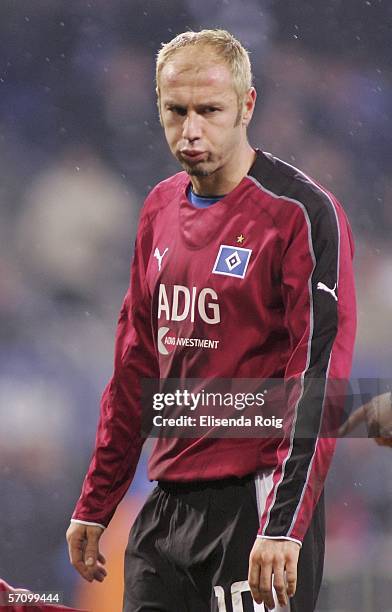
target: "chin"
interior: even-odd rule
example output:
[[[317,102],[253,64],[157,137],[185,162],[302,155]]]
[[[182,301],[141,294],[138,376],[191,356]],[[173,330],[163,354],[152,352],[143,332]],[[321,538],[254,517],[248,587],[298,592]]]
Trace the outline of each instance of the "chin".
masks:
[[[207,177],[213,174],[213,171],[212,171],[205,169],[193,167],[186,167],[185,169],[187,173],[191,176],[200,177]]]
[[[201,164],[191,165],[187,163],[180,159],[179,161],[180,161],[182,167],[186,173],[192,176],[196,176],[203,177],[209,176],[212,172],[209,170]]]
[[[192,165],[189,164],[180,159],[180,162],[183,168],[190,176],[201,177],[206,177],[210,176],[216,172],[217,168],[211,166],[211,164],[206,165],[206,162],[202,162],[198,164]]]

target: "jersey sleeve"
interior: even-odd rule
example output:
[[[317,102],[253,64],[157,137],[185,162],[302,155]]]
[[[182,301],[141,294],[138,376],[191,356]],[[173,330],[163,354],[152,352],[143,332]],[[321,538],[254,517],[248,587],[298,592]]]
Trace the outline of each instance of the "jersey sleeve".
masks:
[[[144,440],[141,436],[141,382],[143,378],[157,377],[157,362],[152,333],[150,307],[151,302],[146,282],[146,269],[148,257],[151,252],[151,234],[143,229],[147,225],[141,221],[139,227],[131,270],[131,281],[120,312],[116,333],[114,373],[102,396],[94,453],[83,484],[81,495],[76,505],[72,518],[76,522],[94,523],[103,527],[107,526],[131,482],[137,465]]]
[[[321,494],[334,451],[336,439],[319,434],[328,415],[327,387],[332,379],[347,379],[350,375],[356,323],[355,306],[355,295],[352,264],[353,248],[351,233],[344,212],[331,195],[321,205],[311,211],[300,202],[292,200],[289,205],[296,206],[295,220],[290,240],[283,255],[282,274],[281,280],[285,313],[285,325],[289,334],[291,348],[285,373],[288,431],[277,452],[278,459],[272,486],[261,521],[259,536],[273,538],[287,538],[302,542],[311,520],[314,509]]]

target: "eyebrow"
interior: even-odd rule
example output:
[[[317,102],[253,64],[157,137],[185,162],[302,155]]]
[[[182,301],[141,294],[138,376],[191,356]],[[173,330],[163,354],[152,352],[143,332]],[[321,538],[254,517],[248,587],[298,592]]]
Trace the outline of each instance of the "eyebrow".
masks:
[[[197,109],[201,109],[211,107],[221,108],[223,105],[222,101],[216,101],[210,100],[212,101],[207,101],[200,104],[195,105],[196,110]],[[179,108],[187,110],[187,106],[174,101],[169,100],[164,102],[164,107],[168,108],[171,107]]]

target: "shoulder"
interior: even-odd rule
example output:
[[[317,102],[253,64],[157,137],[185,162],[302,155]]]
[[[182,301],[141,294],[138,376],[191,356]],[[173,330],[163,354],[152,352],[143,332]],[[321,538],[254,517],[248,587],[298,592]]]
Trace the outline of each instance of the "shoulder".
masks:
[[[159,212],[178,198],[185,188],[189,180],[188,175],[184,172],[180,172],[160,182],[150,191],[145,200],[142,209],[140,219],[140,223],[147,221],[151,222],[157,214]]]
[[[329,233],[330,237],[339,235],[339,227],[348,225],[348,221],[341,205],[334,195],[315,180],[296,167],[268,153],[258,151],[256,162],[251,169],[248,176],[261,196],[269,200],[269,209],[273,211],[277,224],[292,225],[295,218],[300,223],[306,223],[312,231],[322,235]]]
[[[313,226],[321,221],[336,227],[339,222],[338,217],[343,208],[334,195],[312,178],[296,167],[270,154],[258,151],[257,159],[248,176],[258,191],[277,205],[276,210],[278,214],[284,216],[291,215],[302,217]]]
[[[155,220],[161,211],[171,204],[175,204],[178,199],[183,192],[189,179],[185,172],[180,172],[158,183],[149,193],[145,199],[140,212],[136,241],[145,252],[150,252],[153,238],[156,226]]]

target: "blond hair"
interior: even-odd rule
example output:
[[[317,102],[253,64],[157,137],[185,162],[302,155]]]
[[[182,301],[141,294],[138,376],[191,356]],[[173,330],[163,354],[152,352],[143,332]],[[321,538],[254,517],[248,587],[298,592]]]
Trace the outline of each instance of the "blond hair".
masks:
[[[158,109],[160,96],[159,85],[160,74],[163,68],[176,52],[186,47],[205,46],[212,48],[216,52],[217,58],[222,59],[226,63],[230,70],[233,78],[233,83],[240,106],[246,94],[252,86],[253,80],[250,61],[248,52],[236,38],[226,30],[220,29],[205,29],[198,32],[189,31],[181,33],[166,44],[162,43],[162,46],[157,55],[156,62],[156,90],[158,98]]]

